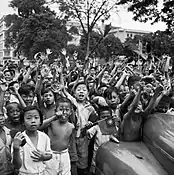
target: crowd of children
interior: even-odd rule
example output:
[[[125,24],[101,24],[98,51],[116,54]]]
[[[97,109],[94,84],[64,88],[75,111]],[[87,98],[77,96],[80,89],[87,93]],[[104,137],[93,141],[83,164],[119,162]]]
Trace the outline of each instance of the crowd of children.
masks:
[[[53,60],[51,63],[40,54],[34,62],[33,60],[27,65],[23,64],[24,60],[20,60],[19,64],[15,67],[12,63],[8,63],[1,67],[0,88],[0,174],[5,175],[71,175],[80,175],[95,174],[95,158],[98,148],[104,143],[108,141],[114,141],[116,145],[120,141],[141,141],[143,123],[148,119],[149,114],[156,112],[173,114],[172,108],[174,104],[173,92],[174,84],[174,77],[169,65],[170,57],[165,57],[166,60],[164,65],[159,62],[155,63],[153,58],[145,61],[124,61],[120,56],[108,64],[91,66],[93,64],[76,64],[77,60],[72,58],[68,66],[62,65],[60,60]],[[114,119],[114,133],[104,133],[99,123],[107,119]]]

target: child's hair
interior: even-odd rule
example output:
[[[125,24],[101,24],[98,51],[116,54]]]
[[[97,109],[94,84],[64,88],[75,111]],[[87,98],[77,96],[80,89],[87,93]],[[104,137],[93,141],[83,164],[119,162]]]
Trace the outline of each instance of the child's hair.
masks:
[[[115,87],[111,87],[107,88],[104,92],[104,98],[107,99],[105,98],[111,99],[112,93],[113,92],[115,92],[118,96],[120,98],[118,91]]]
[[[24,108],[23,109],[20,114],[20,121],[22,125],[24,122],[24,116],[27,111],[36,110],[38,111],[40,118],[40,125],[42,125],[43,121],[43,115],[40,109],[36,106],[28,106]]]
[[[51,88],[52,87],[45,87],[47,88],[43,88],[41,92],[41,95],[45,95],[44,94],[49,92],[50,91],[53,93],[54,97],[56,97],[56,95]],[[56,99],[57,98],[55,98],[55,99]]]
[[[16,104],[20,111],[22,110],[21,105],[19,103],[15,102],[11,102],[9,103],[5,106],[7,111],[7,116],[9,112],[9,110],[10,110],[12,105],[15,104]]]
[[[66,103],[70,104],[70,108],[73,108],[73,105],[69,99],[64,97],[62,97],[58,99],[56,103],[56,110],[58,108],[60,103]]]
[[[103,107],[99,107],[98,112],[99,117],[100,115],[103,111],[109,111],[109,112],[112,117],[112,111],[110,107],[108,106],[101,106]]]
[[[74,86],[73,90],[75,91],[79,85],[85,85],[87,87],[86,83],[84,82],[86,81],[80,81]]]
[[[137,76],[130,76],[128,79],[128,86],[129,88],[137,82],[141,80],[141,77]]]
[[[28,85],[25,84],[21,86],[18,91],[20,95],[26,94],[24,95],[29,95],[30,92],[33,92],[34,93],[35,88],[29,85]]]

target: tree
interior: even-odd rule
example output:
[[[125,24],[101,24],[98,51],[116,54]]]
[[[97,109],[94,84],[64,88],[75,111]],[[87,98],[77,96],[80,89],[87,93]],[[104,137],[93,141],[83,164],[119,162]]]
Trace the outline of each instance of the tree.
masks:
[[[118,55],[122,54],[123,50],[123,46],[119,38],[117,38],[112,34],[110,34],[106,36],[100,43],[91,56],[91,57],[93,56],[101,58],[104,58],[105,60],[109,60],[109,58],[110,58],[115,55],[115,56]],[[92,32],[91,35],[91,37],[89,45],[89,50],[93,50],[96,46],[97,44],[103,37],[100,33],[96,32]],[[81,41],[80,39],[80,44],[79,51],[84,54],[83,55],[84,57],[85,53],[86,40],[85,36],[82,36]]]
[[[149,19],[152,23],[152,24],[157,22],[162,21],[166,23],[168,30],[168,31],[172,31],[174,28],[174,0],[163,0],[165,1],[157,0],[145,0],[141,1],[133,0],[119,0],[121,1],[117,4],[122,5],[126,4],[129,6],[127,10],[133,12],[134,16],[133,19],[137,21],[137,20],[141,22],[147,22]],[[164,4],[161,4],[162,3]]]
[[[18,10],[18,14],[7,15],[5,20],[7,28],[9,28],[6,33],[6,46],[8,47],[12,46],[16,48],[16,53],[21,53],[25,56],[31,59],[35,53],[40,52],[45,52],[49,48],[53,52],[58,53],[60,49],[65,47],[67,45],[67,41],[71,38],[67,31],[67,30],[64,24],[61,20],[57,18],[55,13],[49,9],[46,5],[46,0],[13,0],[10,2],[10,6]]]
[[[86,40],[86,48],[85,55],[86,58],[91,54],[89,45],[91,37],[91,34],[96,26],[98,21],[101,20],[105,20],[109,19],[111,10],[115,9],[116,7],[116,2],[112,1],[104,0],[80,0],[76,1],[78,0],[52,0],[52,2],[56,3],[59,5],[59,9],[64,15],[64,19],[70,20],[74,19],[78,20],[81,26],[83,35],[85,36]],[[103,38],[104,37],[108,34],[109,30],[105,30],[105,34],[103,34]]]

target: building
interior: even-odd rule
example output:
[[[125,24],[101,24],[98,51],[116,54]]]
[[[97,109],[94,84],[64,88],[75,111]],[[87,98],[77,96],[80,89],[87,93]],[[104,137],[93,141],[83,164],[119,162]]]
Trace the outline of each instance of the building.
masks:
[[[135,35],[142,35],[140,36],[151,33],[150,31],[139,30],[131,29],[126,29],[119,27],[113,27],[110,33],[113,33],[115,37],[119,38],[123,44],[126,40],[126,38],[134,38]]]
[[[127,29],[119,27],[112,26],[112,28],[110,32],[110,34],[114,34],[114,36],[120,39],[123,44],[125,42],[127,38],[134,38],[135,35],[142,35],[140,36],[151,33],[150,31],[139,30],[131,29]],[[69,28],[73,26],[76,26],[79,30],[80,31],[81,31],[81,27],[80,23],[76,20],[76,21],[73,20],[69,22],[68,25]],[[74,36],[72,41],[69,42],[69,44],[72,44],[79,45],[80,40],[80,36],[76,35],[77,36]],[[94,29],[97,32],[102,31],[100,30],[104,30],[105,27],[103,22],[101,25],[96,25]]]
[[[7,60],[12,60],[14,57],[14,49],[12,48],[6,48],[5,45],[5,33],[7,30],[4,19],[6,17],[4,16],[0,18],[0,64],[4,64],[2,63]]]

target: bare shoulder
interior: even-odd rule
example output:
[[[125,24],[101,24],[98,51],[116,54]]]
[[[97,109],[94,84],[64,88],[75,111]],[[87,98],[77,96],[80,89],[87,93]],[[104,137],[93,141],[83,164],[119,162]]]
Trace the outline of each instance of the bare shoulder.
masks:
[[[74,129],[75,127],[72,123],[68,122],[68,126],[70,129]]]

